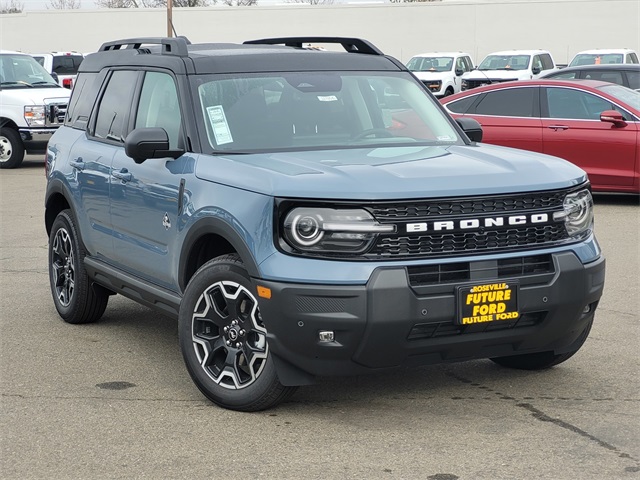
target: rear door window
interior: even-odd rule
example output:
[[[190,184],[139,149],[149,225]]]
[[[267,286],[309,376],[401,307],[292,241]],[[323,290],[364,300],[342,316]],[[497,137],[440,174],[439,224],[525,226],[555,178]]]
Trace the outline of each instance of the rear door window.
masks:
[[[95,126],[93,134],[96,138],[123,143],[125,135],[128,133],[127,128],[128,117],[131,106],[133,94],[139,74],[135,71],[120,70],[122,71],[115,71],[110,78],[100,102],[96,116]]]
[[[483,99],[480,100],[475,109],[475,113],[481,115],[505,116],[516,117],[536,117],[537,97],[538,88],[528,88],[513,88],[488,92]]]
[[[543,70],[549,70],[554,68],[554,64],[550,54],[540,54],[540,60],[541,58]]]

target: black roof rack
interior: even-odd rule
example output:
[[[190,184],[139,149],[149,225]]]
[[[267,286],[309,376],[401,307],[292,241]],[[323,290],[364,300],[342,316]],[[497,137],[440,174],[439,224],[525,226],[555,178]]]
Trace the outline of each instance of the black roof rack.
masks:
[[[188,56],[188,50],[187,46],[191,43],[186,37],[181,36],[176,38],[166,37],[144,37],[119,40],[103,43],[98,51],[108,51],[124,49],[139,49],[143,45],[162,45],[162,54],[167,55],[171,55],[184,57]]]
[[[365,40],[357,38],[341,37],[284,37],[280,38],[271,38],[255,40],[245,41],[244,44],[266,44],[270,45],[283,44],[287,46],[301,48],[306,44],[313,43],[326,43],[341,44],[346,51],[352,53],[358,53],[376,55],[383,55],[385,54],[371,43]]]

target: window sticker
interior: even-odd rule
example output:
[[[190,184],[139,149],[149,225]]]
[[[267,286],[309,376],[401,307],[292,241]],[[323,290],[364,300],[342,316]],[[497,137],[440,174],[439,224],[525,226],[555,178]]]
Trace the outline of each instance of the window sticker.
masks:
[[[215,137],[216,145],[222,145],[232,143],[233,139],[231,134],[225,114],[222,105],[210,106],[206,109],[208,114],[210,123]]]
[[[317,97],[319,101],[324,102],[329,102],[336,101],[338,100],[336,96],[332,95],[329,95],[325,96],[319,96]]]

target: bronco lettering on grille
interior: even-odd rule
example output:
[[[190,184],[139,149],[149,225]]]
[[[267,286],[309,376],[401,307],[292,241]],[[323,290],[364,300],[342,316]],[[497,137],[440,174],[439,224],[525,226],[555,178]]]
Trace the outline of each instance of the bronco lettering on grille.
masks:
[[[470,230],[488,227],[517,226],[545,223],[549,222],[549,214],[545,213],[540,214],[522,215],[517,215],[498,217],[473,218],[469,219],[411,223],[406,224],[406,232],[410,233],[432,231]]]

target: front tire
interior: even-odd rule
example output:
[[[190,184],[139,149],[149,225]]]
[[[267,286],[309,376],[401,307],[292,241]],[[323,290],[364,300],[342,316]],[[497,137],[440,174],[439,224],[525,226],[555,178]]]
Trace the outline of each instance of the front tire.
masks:
[[[540,370],[547,369],[564,362],[576,354],[586,341],[592,327],[593,319],[591,319],[589,323],[578,339],[574,342],[570,351],[560,354],[555,354],[552,351],[510,356],[491,358],[492,361],[504,367],[525,370]]]
[[[188,284],[179,310],[179,341],[186,366],[195,384],[205,396],[218,405],[229,409],[241,411],[259,411],[275,406],[295,391],[295,387],[284,387],[278,380],[267,342],[267,331],[260,315],[258,302],[248,275],[239,257],[234,254],[219,257],[208,262],[199,269]]]
[[[23,162],[25,150],[19,132],[12,128],[4,127],[0,129],[0,168],[5,169],[16,168]]]
[[[108,303],[109,292],[101,286],[92,284],[84,267],[84,258],[86,253],[80,241],[75,223],[70,210],[63,210],[56,218],[52,226],[49,241],[49,274],[51,291],[56,309],[65,322],[73,324],[89,323],[98,320],[103,314]]]

